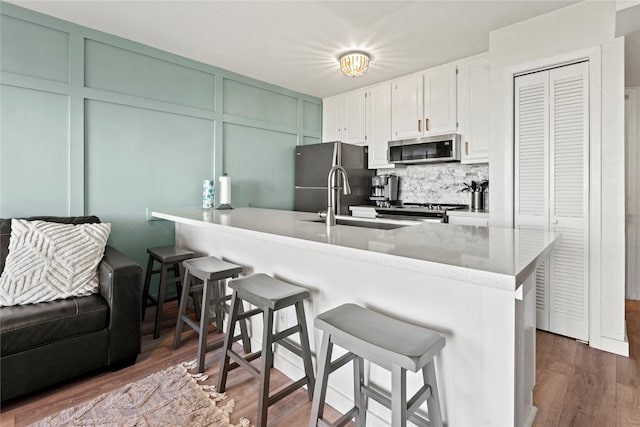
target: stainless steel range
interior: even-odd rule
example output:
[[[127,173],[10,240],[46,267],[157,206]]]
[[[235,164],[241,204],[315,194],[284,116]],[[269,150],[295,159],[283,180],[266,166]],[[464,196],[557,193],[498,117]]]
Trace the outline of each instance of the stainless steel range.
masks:
[[[463,209],[467,209],[469,205],[453,204],[429,203],[405,203],[401,205],[386,207],[375,207],[376,214],[376,218],[401,219],[418,220],[428,222],[447,222],[446,212],[450,210]]]

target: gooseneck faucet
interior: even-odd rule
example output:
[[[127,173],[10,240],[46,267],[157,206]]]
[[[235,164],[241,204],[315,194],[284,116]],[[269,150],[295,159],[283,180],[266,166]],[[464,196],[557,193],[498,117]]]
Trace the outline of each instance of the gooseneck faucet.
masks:
[[[344,182],[343,187],[343,192],[345,196],[351,193],[350,187],[346,170],[340,165],[334,165],[330,170],[328,174],[328,181],[327,185],[328,189],[327,203],[326,224],[328,226],[336,226],[335,209],[335,191],[338,189],[333,187],[332,183],[336,172],[340,172],[343,178]]]

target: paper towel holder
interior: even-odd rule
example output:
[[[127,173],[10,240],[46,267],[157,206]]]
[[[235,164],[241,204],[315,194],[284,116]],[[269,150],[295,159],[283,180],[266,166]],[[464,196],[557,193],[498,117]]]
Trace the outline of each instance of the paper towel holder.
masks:
[[[230,177],[225,173],[224,175],[219,177],[219,189],[220,205],[215,209],[220,210],[229,210],[233,209],[230,203],[230,192],[231,188],[230,181]]]

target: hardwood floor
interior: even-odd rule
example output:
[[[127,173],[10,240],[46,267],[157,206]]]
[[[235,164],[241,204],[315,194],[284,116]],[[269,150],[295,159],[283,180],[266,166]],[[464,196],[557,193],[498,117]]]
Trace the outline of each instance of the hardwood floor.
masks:
[[[640,426],[640,301],[627,301],[626,308],[628,333],[630,341],[630,357],[626,358],[592,349],[571,339],[543,332],[537,332],[537,369],[534,403],[539,409],[533,426],[617,426]],[[163,369],[181,362],[194,359],[196,352],[196,335],[194,331],[185,332],[183,346],[173,351],[172,344],[176,310],[175,304],[167,307],[164,327],[159,340],[152,339],[153,309],[148,310],[143,332],[142,352],[135,365],[115,372],[107,371],[89,375],[4,404],[0,413],[0,423],[3,427],[23,426]],[[257,381],[241,368],[229,373],[227,395],[236,401],[231,421],[237,423],[240,417],[246,417],[255,422],[257,409]],[[311,405],[304,390],[299,390],[269,408],[269,426],[297,427],[307,424]],[[207,384],[215,384],[222,351],[217,350],[207,354],[206,372],[210,377]],[[271,390],[276,390],[289,381],[285,376],[274,370],[272,375]],[[330,419],[336,419],[339,415],[329,407],[324,413]],[[220,340],[222,336],[212,332],[210,341]]]
[[[536,385],[534,389],[534,403],[539,409],[533,426],[575,426],[579,427],[596,426],[640,426],[640,301],[628,301],[626,307],[627,331],[630,343],[630,357],[628,358],[596,350],[574,340],[548,333],[538,331],[536,346]]]

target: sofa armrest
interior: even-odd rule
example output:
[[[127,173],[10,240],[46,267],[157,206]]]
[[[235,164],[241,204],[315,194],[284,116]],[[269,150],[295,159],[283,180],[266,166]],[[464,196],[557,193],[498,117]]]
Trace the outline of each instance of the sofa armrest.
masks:
[[[100,288],[100,293],[109,306],[109,346],[108,365],[134,358],[140,353],[141,345],[141,304],[142,282],[142,267],[113,247],[107,246],[102,260],[98,268]]]

